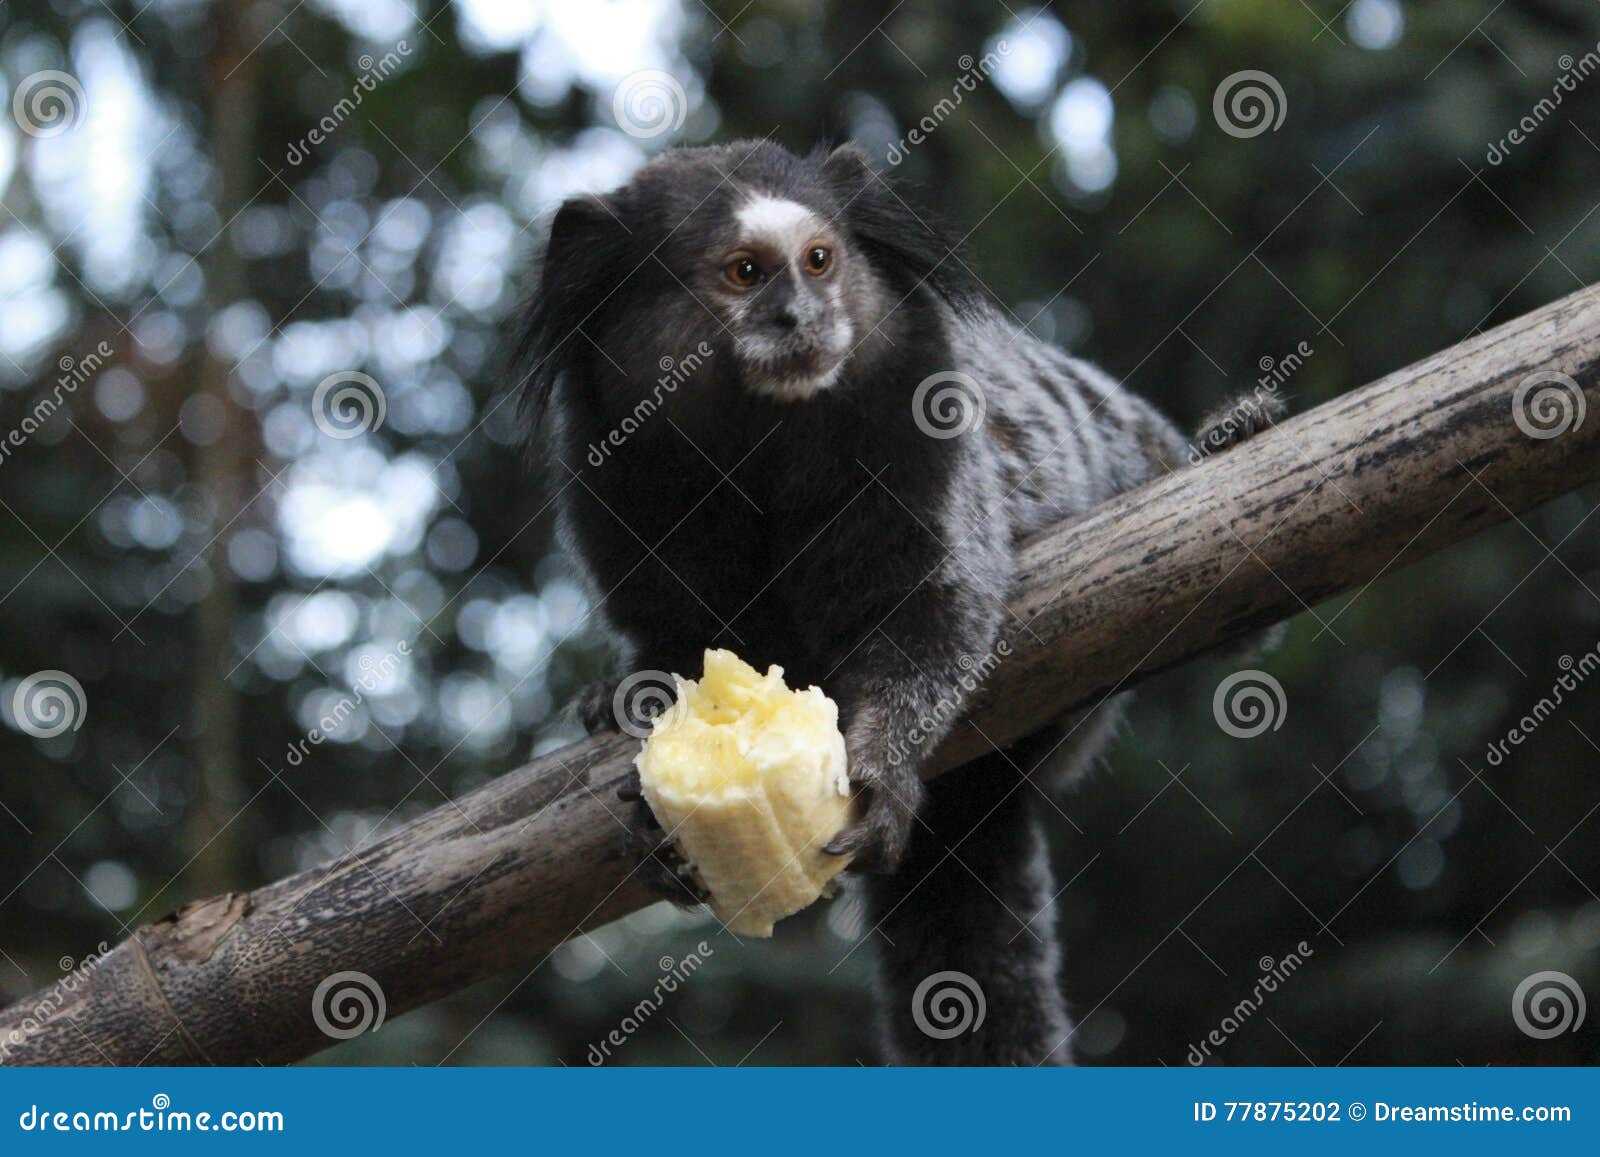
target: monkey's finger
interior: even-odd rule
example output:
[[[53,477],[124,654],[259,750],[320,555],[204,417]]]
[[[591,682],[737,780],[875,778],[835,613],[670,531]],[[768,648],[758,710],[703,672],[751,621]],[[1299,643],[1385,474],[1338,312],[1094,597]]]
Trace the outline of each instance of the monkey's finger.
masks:
[[[625,802],[634,802],[643,800],[641,780],[638,770],[628,772],[619,784],[616,790],[616,797]]]
[[[842,830],[820,849],[826,854],[836,856],[854,855],[864,849],[872,841],[874,833],[870,825],[862,822],[850,826]]]

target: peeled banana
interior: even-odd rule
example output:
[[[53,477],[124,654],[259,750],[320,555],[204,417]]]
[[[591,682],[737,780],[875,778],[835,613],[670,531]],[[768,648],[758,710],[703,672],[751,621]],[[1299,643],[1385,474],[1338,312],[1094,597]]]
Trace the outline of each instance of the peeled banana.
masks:
[[[707,650],[700,681],[674,676],[678,696],[674,705],[654,720],[652,731],[635,761],[647,803],[709,892],[712,910],[729,929],[746,936],[769,937],[775,921],[806,907],[826,891],[848,860],[820,850],[850,819],[845,742],[839,730],[837,705],[819,689],[790,690],[778,665],[762,675],[729,650]]]

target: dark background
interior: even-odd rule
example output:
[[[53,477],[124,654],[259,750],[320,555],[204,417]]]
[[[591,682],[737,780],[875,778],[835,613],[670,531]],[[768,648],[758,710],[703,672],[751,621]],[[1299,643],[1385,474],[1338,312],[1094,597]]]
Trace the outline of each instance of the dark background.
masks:
[[[608,661],[591,603],[555,550],[538,478],[519,460],[499,357],[545,225],[563,195],[611,186],[667,144],[767,134],[794,148],[851,136],[880,158],[1004,38],[1002,63],[893,168],[969,236],[974,268],[1024,323],[1094,359],[1188,423],[1305,341],[1314,351],[1285,388],[1303,410],[1600,278],[1600,75],[1580,74],[1600,38],[1600,4],[1224,1],[1012,8],[1003,3],[612,2],[11,3],[0,8],[0,427],[11,430],[104,340],[113,353],[0,468],[0,996],[12,998],[57,980],[61,965],[197,896],[259,883],[330,858],[574,735],[557,708]],[[1591,488],[1301,615],[1265,667],[1287,690],[1283,728],[1248,741],[1220,731],[1210,701],[1228,663],[1198,663],[1146,685],[1104,770],[1053,823],[1078,1055],[1087,1063],[1176,1064],[1302,940],[1308,963],[1215,1051],[1217,1063],[1595,1063],[1600,1020],[1547,1041],[1517,1031],[1511,993],[1526,975],[1560,969],[1600,998],[1600,687],[1586,685],[1499,767],[1484,754],[1600,636],[1600,495]],[[869,959],[859,907],[849,895],[785,924],[773,943],[738,943],[704,918],[657,907],[566,946],[541,968],[490,981],[322,1055],[344,1063],[577,1063],[657,981],[659,959],[707,937],[716,953],[613,1057],[616,1064],[849,1063],[871,1059]],[[387,401],[383,426],[346,441],[312,422],[313,388],[342,370],[371,374]],[[618,130],[612,93],[642,68],[668,71],[684,91],[682,128],[646,140]],[[11,703],[19,679],[64,670],[84,687],[82,726],[46,740],[19,731]],[[1284,93],[1279,128],[1243,139],[1223,132],[1211,105],[1219,84],[1245,69],[1268,72]],[[81,86],[64,133],[21,132],[11,94],[52,68]],[[412,652],[330,740],[293,765],[290,746],[402,640]],[[320,143],[290,150],[388,54],[397,62]],[[1571,90],[1498,165],[1489,152],[1567,73]]]

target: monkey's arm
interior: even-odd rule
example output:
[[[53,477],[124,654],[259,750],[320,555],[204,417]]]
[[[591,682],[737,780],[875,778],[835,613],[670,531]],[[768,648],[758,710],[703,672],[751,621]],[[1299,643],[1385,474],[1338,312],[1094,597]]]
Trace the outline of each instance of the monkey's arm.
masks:
[[[972,663],[992,645],[993,631],[972,630],[968,650],[958,650],[954,634],[936,644],[929,640],[921,647],[890,639],[888,626],[878,638],[863,647],[864,654],[847,679],[841,698],[850,705],[850,720],[845,731],[850,780],[858,792],[858,820],[826,846],[831,854],[854,854],[853,869],[863,872],[891,872],[897,867],[913,831],[925,794],[919,768],[954,722],[963,716],[970,691],[962,685]],[[918,610],[936,622],[942,608],[928,605]]]
[[[978,537],[952,541],[953,553],[941,546],[933,564],[906,594],[897,591],[887,607],[872,606],[873,616],[826,686],[842,706],[850,778],[859,794],[858,821],[830,843],[829,852],[854,854],[853,869],[866,872],[892,872],[904,852],[925,794],[919,770],[951,728],[964,716],[969,699],[996,660],[1011,555],[1003,526],[984,529]]]

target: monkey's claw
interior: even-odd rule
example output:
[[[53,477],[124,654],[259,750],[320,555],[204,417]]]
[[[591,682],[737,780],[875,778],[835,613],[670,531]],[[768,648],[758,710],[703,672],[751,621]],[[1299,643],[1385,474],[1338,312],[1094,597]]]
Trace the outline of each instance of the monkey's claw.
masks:
[[[897,870],[910,838],[915,820],[915,801],[901,799],[882,784],[863,784],[858,786],[859,818],[836,835],[822,850],[829,855],[852,855],[848,870],[860,874],[888,875]]]

